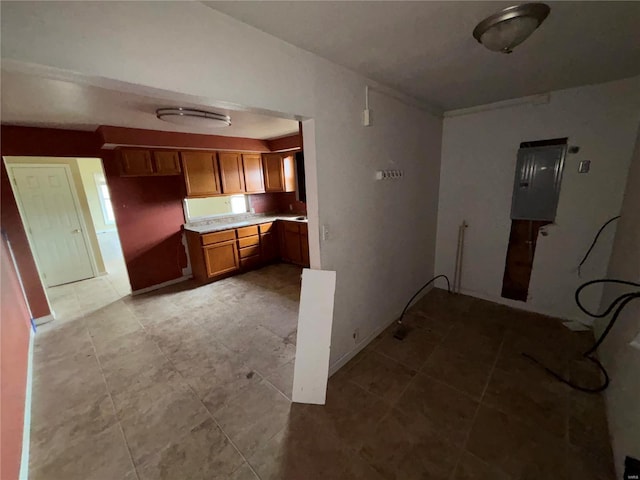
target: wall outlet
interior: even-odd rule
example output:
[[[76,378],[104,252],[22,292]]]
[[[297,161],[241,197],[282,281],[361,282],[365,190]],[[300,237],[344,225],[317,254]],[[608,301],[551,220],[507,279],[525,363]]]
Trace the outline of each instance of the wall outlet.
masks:
[[[360,339],[360,333],[359,328],[356,328],[353,333],[353,337],[354,341],[356,344],[359,343]]]
[[[327,225],[323,225],[322,228],[322,237],[323,241],[325,241],[329,239],[329,228]]]

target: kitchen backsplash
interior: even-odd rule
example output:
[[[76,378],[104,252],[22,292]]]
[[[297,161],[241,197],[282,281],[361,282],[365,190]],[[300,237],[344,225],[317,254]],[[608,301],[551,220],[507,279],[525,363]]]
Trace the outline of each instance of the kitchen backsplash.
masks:
[[[295,192],[289,192],[287,193],[269,193],[250,195],[250,205],[256,214],[263,213],[291,213],[299,215],[307,215],[306,203],[297,201]],[[289,205],[291,205],[292,209],[291,211]]]

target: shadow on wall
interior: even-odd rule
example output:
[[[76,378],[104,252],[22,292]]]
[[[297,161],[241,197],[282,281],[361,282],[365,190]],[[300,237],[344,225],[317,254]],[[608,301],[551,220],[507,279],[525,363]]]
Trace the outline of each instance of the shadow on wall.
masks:
[[[171,235],[158,243],[157,238],[153,243],[133,254],[128,258],[127,266],[133,291],[138,290],[181,277],[183,268],[187,266],[187,259],[184,247],[182,243],[182,232]],[[164,259],[159,263],[158,259]]]

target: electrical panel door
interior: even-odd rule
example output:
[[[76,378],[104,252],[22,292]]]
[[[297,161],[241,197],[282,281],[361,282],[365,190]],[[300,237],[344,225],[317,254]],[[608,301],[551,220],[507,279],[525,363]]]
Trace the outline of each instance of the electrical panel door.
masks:
[[[529,220],[554,221],[556,213],[560,189],[566,149],[566,144],[549,146],[522,148],[518,151],[517,163],[512,200],[511,219],[516,220]]]

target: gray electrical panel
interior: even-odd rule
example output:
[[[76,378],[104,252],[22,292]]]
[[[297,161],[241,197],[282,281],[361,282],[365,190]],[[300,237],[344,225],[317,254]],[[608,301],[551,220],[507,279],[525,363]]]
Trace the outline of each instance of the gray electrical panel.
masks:
[[[556,213],[567,146],[559,145],[520,148],[518,153],[512,201],[511,220],[531,220],[554,221]]]

